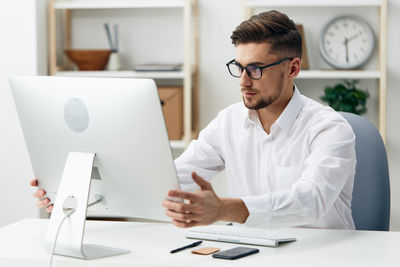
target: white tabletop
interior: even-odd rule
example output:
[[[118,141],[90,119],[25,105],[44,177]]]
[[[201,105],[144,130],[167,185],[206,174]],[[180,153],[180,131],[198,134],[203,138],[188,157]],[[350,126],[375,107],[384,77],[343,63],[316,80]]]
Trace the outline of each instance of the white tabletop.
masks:
[[[400,266],[400,232],[382,232],[306,229],[294,228],[289,230],[298,240],[294,242],[282,245],[277,248],[259,247],[260,253],[232,261],[212,258],[210,255],[206,256],[191,254],[191,248],[171,255],[169,251],[173,249],[194,242],[184,237],[184,231],[169,224],[138,223],[132,222],[114,222],[88,221],[86,229],[85,242],[128,249],[132,250],[130,254],[93,260],[83,260],[59,256],[54,257],[53,267],[68,266],[94,266],[98,267],[109,266],[113,267],[128,266],[207,266],[211,264],[217,266],[277,266],[281,267],[290,266],[324,267],[329,266],[358,266],[362,267],[373,266],[396,267]],[[40,219],[26,219],[0,229],[0,266],[48,266],[50,255],[44,250],[43,241],[48,220]],[[207,246],[218,247],[223,250],[239,246],[234,244],[205,241],[198,248]]]

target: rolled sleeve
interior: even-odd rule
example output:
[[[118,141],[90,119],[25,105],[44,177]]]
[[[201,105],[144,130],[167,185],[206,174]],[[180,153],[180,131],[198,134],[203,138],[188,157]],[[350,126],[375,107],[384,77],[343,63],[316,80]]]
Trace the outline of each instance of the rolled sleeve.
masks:
[[[262,227],[270,223],[272,215],[272,207],[270,195],[267,194],[259,196],[250,196],[241,198],[245,204],[248,210],[249,215],[245,223],[246,226],[253,227]]]

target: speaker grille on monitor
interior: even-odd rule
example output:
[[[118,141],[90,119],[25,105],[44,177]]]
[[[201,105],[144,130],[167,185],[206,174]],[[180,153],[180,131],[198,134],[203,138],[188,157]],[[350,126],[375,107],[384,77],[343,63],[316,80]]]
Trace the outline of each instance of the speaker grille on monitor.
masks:
[[[84,102],[79,99],[75,98],[68,100],[64,108],[64,117],[65,121],[68,126],[72,131],[80,133],[86,130],[88,126],[89,122],[89,116],[88,111],[84,103]]]

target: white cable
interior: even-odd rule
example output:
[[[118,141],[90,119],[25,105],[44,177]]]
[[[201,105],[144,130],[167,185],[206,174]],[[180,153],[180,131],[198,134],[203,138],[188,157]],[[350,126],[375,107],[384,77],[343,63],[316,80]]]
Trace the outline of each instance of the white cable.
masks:
[[[105,199],[101,196],[98,196],[98,199],[95,201],[87,205],[89,206],[86,207],[90,207],[103,201]]]
[[[57,230],[56,235],[53,246],[51,254],[50,262],[49,267],[53,266],[52,265],[54,255],[57,241],[58,237],[61,227],[63,224],[66,218],[73,214],[76,210],[77,209],[69,209],[71,210],[67,213],[66,213],[64,217],[60,223],[60,224]],[[88,203],[88,207],[92,206],[101,202],[102,200],[103,202],[103,197],[100,196],[100,198],[93,202],[89,204]]]
[[[75,209],[70,210],[66,215],[65,215],[60,224],[57,230],[56,235],[53,246],[51,254],[50,262],[49,267],[53,266],[52,265],[53,258],[56,246],[57,239],[59,234],[59,232],[63,223],[64,223],[65,219],[75,212]]]

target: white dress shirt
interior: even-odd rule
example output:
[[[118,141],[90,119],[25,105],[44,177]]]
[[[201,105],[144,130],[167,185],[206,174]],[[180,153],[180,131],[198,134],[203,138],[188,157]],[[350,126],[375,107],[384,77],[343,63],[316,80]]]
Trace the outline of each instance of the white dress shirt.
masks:
[[[324,106],[304,96],[295,88],[293,96],[281,115],[271,127],[269,135],[265,132],[255,110],[247,109],[243,103],[234,104],[221,111],[200,134],[198,140],[192,141],[187,149],[175,162],[182,190],[193,191],[199,189],[191,178],[191,172],[195,171],[208,181],[217,173],[225,168],[229,197],[242,198],[249,212],[249,216],[245,224],[254,227],[275,227],[298,226],[317,228],[355,229],[351,213],[351,204],[356,162],[355,149],[355,137],[351,127],[341,115],[329,107]]]

